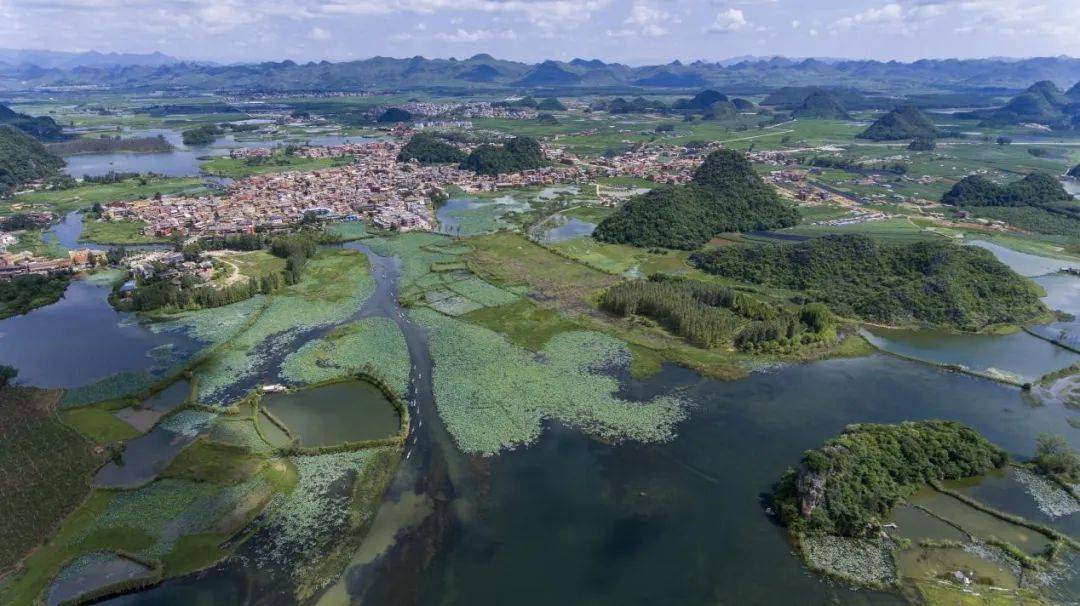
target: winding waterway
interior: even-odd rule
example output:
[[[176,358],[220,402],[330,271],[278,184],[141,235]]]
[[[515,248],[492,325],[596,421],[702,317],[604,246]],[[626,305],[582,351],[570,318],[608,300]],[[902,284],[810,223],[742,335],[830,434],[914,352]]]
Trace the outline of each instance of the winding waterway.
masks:
[[[646,381],[625,380],[623,393],[643,398],[680,389],[695,405],[673,441],[654,445],[605,443],[553,423],[536,445],[490,458],[464,458],[454,446],[436,412],[431,380],[433,368],[425,334],[397,304],[398,260],[377,256],[360,244],[349,244],[369,255],[378,287],[358,315],[392,317],[404,333],[412,363],[408,395],[413,426],[403,462],[367,539],[342,578],[314,600],[321,606],[349,604],[634,604],[797,603],[894,604],[902,601],[895,595],[846,589],[811,575],[793,552],[783,530],[764,512],[764,497],[790,464],[850,423],[946,418],[968,423],[1019,458],[1030,456],[1039,432],[1062,434],[1076,447],[1080,441],[1066,421],[1076,415],[1059,405],[1032,407],[1017,389],[883,355],[781,367],[735,382],[715,382],[673,365]],[[288,604],[293,602],[273,571],[255,570],[240,556],[194,577],[175,580],[147,592],[110,600],[109,604]]]

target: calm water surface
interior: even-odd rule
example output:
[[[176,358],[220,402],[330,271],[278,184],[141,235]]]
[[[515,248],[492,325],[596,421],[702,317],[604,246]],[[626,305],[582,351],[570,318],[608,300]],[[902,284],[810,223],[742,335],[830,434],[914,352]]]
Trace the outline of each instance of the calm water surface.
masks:
[[[119,372],[156,369],[164,365],[152,353],[164,353],[172,359],[193,354],[200,348],[200,342],[178,334],[156,334],[140,324],[134,314],[115,311],[106,299],[111,287],[96,284],[88,280],[75,280],[70,284],[61,300],[54,304],[33,310],[26,314],[0,320],[0,364],[10,365],[19,369],[18,382],[41,387],[75,387],[85,385]]]
[[[295,392],[269,395],[263,398],[262,404],[284,423],[299,439],[300,444],[307,447],[326,446],[351,441],[384,438],[394,435],[399,431],[400,420],[390,401],[374,385],[361,381],[345,381],[309,389],[302,389]]]

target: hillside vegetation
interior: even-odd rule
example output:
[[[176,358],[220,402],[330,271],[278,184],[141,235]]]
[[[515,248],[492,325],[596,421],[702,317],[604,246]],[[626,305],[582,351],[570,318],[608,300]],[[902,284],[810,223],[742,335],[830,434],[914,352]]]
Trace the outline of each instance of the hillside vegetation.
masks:
[[[925,324],[969,331],[978,331],[994,325],[1019,323],[1031,320],[1046,312],[1035,285],[1015,273],[986,250],[940,242],[919,242],[904,244],[883,244],[861,235],[824,236],[795,244],[736,246],[698,253],[691,257],[692,262],[704,271],[740,281],[800,291],[809,299],[827,304],[835,313],[872,322],[892,325]]]
[[[804,119],[852,120],[852,119],[835,94],[825,90],[814,90],[792,113],[793,118]]]
[[[960,479],[980,475],[1006,463],[1006,454],[972,429],[962,424],[949,421],[924,421],[895,424],[860,424],[848,426],[838,437],[831,439],[818,449],[807,451],[798,469],[789,471],[781,481],[774,495],[774,506],[782,522],[795,532],[824,533],[846,536],[871,536],[894,506],[930,480]]]
[[[24,183],[52,175],[64,165],[64,161],[57,156],[48,152],[40,142],[12,126],[0,125],[0,196],[6,196],[19,189]]]
[[[732,150],[720,150],[711,154],[697,170],[690,184],[659,188],[630,200],[615,213],[600,223],[593,234],[600,241],[629,244],[641,247],[661,247],[681,249],[696,249],[718,234],[725,232],[740,232],[791,226],[797,222],[798,216],[795,207],[781,198],[755,173],[751,164],[743,153]]]
[[[979,175],[966,176],[943,195],[942,202],[959,208],[963,207],[985,217],[1002,220],[1029,231],[1054,235],[1075,236],[1080,233],[1080,206],[1064,188],[1057,178],[1047,174],[1035,172],[1005,186],[998,185]]]
[[[530,169],[542,167],[548,163],[539,144],[534,138],[520,136],[508,140],[501,147],[487,144],[477,147],[462,163],[461,168],[471,170],[478,174],[491,175]]]
[[[908,139],[918,137],[933,138],[937,135],[937,131],[931,120],[914,105],[909,103],[901,105],[879,118],[864,131],[858,135],[858,138],[880,141]]]
[[[415,160],[422,164],[453,163],[459,163],[465,158],[465,154],[458,148],[440,139],[431,133],[419,132],[411,137],[410,141],[399,151],[398,161],[406,161]]]
[[[39,140],[48,142],[64,140],[61,126],[57,124],[53,118],[46,116],[35,117],[17,112],[4,105],[0,105],[0,124],[5,124],[16,128]]]

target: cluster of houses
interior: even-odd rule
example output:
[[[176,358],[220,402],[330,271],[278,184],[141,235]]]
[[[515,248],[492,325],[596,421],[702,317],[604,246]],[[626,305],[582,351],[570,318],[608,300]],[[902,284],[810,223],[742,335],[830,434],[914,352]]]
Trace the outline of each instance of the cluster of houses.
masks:
[[[106,252],[87,249],[69,250],[67,258],[53,259],[38,257],[27,251],[12,253],[8,252],[0,253],[0,279],[9,279],[16,276],[33,274],[42,275],[48,275],[59,272],[76,271],[107,263]]]

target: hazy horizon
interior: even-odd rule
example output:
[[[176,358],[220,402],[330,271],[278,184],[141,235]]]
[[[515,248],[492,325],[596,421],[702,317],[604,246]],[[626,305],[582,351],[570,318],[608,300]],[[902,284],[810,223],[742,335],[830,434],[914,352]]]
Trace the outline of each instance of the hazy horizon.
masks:
[[[228,63],[290,60],[357,60],[375,56],[461,58],[482,52],[504,59],[534,62],[546,59],[592,58],[634,65],[700,60],[713,62],[741,56],[825,57],[835,59],[914,60],[944,58],[1021,58],[1080,54],[1080,4],[1069,0],[1047,0],[1033,3],[1016,0],[904,0],[851,4],[837,0],[747,0],[737,1],[651,0],[168,0],[134,6],[122,0],[0,0],[0,35],[5,47],[73,52],[162,53],[182,59]],[[1001,49],[1023,49],[1013,55]]]

